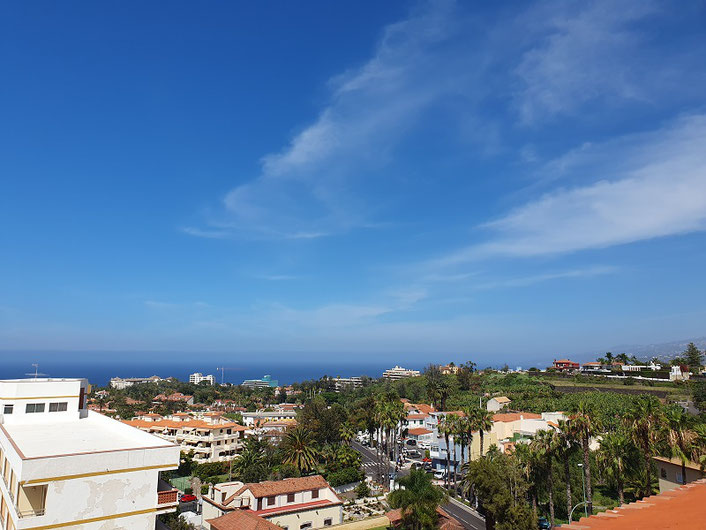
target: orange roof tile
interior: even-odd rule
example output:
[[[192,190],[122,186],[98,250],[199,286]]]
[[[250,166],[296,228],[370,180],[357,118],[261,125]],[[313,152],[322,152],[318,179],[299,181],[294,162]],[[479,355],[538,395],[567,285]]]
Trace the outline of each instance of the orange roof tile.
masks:
[[[261,517],[249,510],[236,510],[223,516],[213,519],[207,520],[213,530],[281,530],[281,528]]]
[[[526,412],[513,412],[511,413],[497,413],[493,415],[492,421],[497,422],[509,422],[516,421],[522,419],[542,419],[542,415]]]
[[[268,481],[257,483],[251,483],[245,484],[235,493],[230,498],[226,500],[224,504],[228,505],[233,498],[238,496],[248,489],[256,498],[293,493],[309,490],[326,488],[330,488],[328,482],[320,475],[313,476],[294,478],[289,478],[278,481]]]
[[[701,479],[676,489],[652,496],[636,502],[586,518],[582,516],[580,520],[562,528],[581,530],[695,530],[704,528],[704,506],[706,502],[706,479]]]
[[[417,436],[421,435],[430,434],[433,432],[429,430],[424,428],[413,428],[408,430],[408,434],[411,435]]]
[[[213,430],[229,428],[236,431],[245,431],[249,429],[238,424],[233,422],[218,424],[213,424],[200,420],[187,420],[183,421],[165,420],[150,421],[135,419],[137,420],[126,420],[122,422],[131,426],[145,430],[159,430],[165,428],[192,428]]]

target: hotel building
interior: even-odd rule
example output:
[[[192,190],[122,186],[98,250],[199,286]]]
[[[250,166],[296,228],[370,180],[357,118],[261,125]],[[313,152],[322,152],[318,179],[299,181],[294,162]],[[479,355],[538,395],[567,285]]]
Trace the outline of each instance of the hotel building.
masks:
[[[158,514],[173,511],[177,508],[177,490],[159,478],[160,471],[176,469],[179,463],[179,447],[87,409],[85,401],[89,383],[84,379],[27,379],[0,381],[0,467],[3,477],[0,481],[0,529],[29,529],[79,528],[83,530],[108,530],[129,528],[133,530],[154,530]]]
[[[399,366],[395,366],[394,368],[386,370],[383,374],[383,378],[394,380],[403,379],[403,378],[420,376],[420,371],[416,370],[412,370],[403,368]]]

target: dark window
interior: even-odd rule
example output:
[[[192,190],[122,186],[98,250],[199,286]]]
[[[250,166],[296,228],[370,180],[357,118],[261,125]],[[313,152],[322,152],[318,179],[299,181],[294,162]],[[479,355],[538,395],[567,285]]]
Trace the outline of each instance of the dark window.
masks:
[[[26,405],[26,413],[43,413],[45,409],[45,404],[43,403],[39,403],[33,404],[31,403]]]
[[[295,500],[295,494],[293,493],[288,493],[287,498],[287,502],[290,503],[294,502]]]
[[[49,406],[49,412],[56,412],[67,411],[67,402],[60,402],[58,403],[50,403]]]
[[[79,403],[79,409],[83,409],[85,406],[85,401],[86,389],[83,387],[80,388]]]
[[[316,490],[312,490],[311,493],[312,499],[320,498],[319,497],[319,491],[317,488]]]
[[[324,520],[324,526],[332,526],[332,518],[328,518]]]
[[[307,529],[312,528],[312,524],[311,522],[307,522],[300,525],[300,529]]]
[[[270,506],[274,505],[276,500],[276,497],[274,496],[269,496],[271,497],[267,497],[267,505]]]
[[[661,467],[660,472],[661,478],[665,479],[667,478],[667,474],[666,469],[662,468]]]
[[[14,405],[10,404],[6,404],[5,406],[4,404],[4,414],[11,414],[13,413]]]

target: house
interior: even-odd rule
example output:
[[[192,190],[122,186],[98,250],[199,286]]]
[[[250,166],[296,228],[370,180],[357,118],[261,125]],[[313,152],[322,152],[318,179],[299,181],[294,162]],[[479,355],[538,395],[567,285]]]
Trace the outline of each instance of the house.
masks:
[[[666,529],[695,530],[704,528],[704,507],[706,503],[706,478],[697,481],[623,506],[587,517],[583,517],[567,525],[562,525],[562,529],[577,530],[662,530]]]
[[[464,526],[447,512],[441,508],[437,508],[438,519],[437,521],[436,528],[440,530],[463,530]],[[403,528],[403,516],[401,508],[386,513],[386,516],[390,522],[390,526],[394,528]]]
[[[207,530],[211,528],[211,521],[215,519],[218,526],[218,518],[235,511],[247,511],[287,530],[316,529],[341,524],[342,520],[342,501],[321,475],[256,483],[231,482],[218,484],[210,488],[208,494],[203,497],[203,518]]]
[[[652,457],[658,470],[660,493],[672,490],[683,485],[682,470],[682,463],[680,458]],[[690,483],[700,479],[704,478],[704,473],[699,464],[690,461],[685,464],[686,478],[686,483]]]
[[[427,447],[429,446],[433,438],[433,431],[425,428],[413,428],[408,430],[407,437],[411,440],[415,440],[418,446]]]
[[[581,372],[584,373],[594,374],[597,373],[611,373],[611,365],[603,364],[599,362],[585,362],[581,367]]]
[[[447,375],[453,375],[457,374],[460,368],[460,367],[454,364],[455,363],[449,363],[451,364],[440,366],[439,367],[439,368],[442,374]]]
[[[505,396],[497,396],[499,397],[494,397],[489,400],[486,405],[488,411],[496,412],[504,408],[510,404],[511,400]]]
[[[281,527],[276,525],[257,515],[252,510],[235,510],[215,519],[212,519],[207,522],[212,530],[281,530]]]
[[[92,528],[129,528],[133,530],[154,530],[156,523],[156,515],[177,510],[179,492],[160,478],[160,472],[177,469],[180,455],[178,446],[87,409],[86,400],[89,385],[86,379],[20,379],[0,381],[0,467],[3,479],[0,483],[0,527],[8,529]]]
[[[432,414],[430,413],[435,412],[435,408],[431,405],[425,404],[414,404],[407,401],[403,401],[403,405],[404,409],[408,414],[411,413]]]
[[[225,461],[235,456],[240,450],[244,442],[245,434],[248,429],[219,415],[204,415],[202,419],[197,419],[192,415],[184,413],[177,413],[165,418],[157,414],[148,414],[123,422],[126,424],[146,432],[151,433],[170,442],[178,444],[184,452],[194,451],[194,461],[199,463]]]
[[[279,422],[289,420],[295,420],[297,416],[297,412],[293,410],[282,410],[276,411],[271,411],[243,412],[242,415],[244,424],[249,427],[254,427],[256,424],[261,426],[267,422],[274,421]]]
[[[570,371],[579,369],[579,363],[571,361],[567,359],[562,359],[558,360],[554,360],[551,368],[552,368],[558,371]]]
[[[508,441],[516,443],[521,442],[527,442],[536,435],[538,431],[556,429],[558,428],[558,420],[567,418],[561,413],[547,413],[537,414],[525,412],[512,412],[508,413],[495,413],[492,418],[493,426],[490,432],[495,435],[499,443],[498,447],[502,451],[509,445],[503,443]]]

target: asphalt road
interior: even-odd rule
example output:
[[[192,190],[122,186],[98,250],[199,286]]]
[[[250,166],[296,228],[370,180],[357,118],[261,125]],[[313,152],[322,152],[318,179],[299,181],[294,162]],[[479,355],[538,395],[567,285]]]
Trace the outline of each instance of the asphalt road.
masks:
[[[485,530],[485,522],[479,514],[470,508],[459,502],[451,499],[446,505],[441,507],[455,518],[468,530]],[[351,446],[361,454],[363,468],[367,476],[374,477],[377,465],[376,456],[376,451],[357,442],[353,441]],[[409,469],[406,467],[399,471],[401,476],[409,473]],[[390,472],[394,471],[394,467],[390,467]]]

